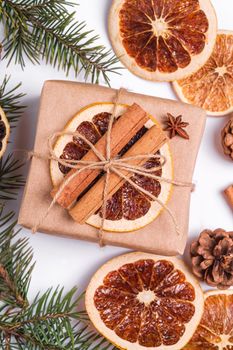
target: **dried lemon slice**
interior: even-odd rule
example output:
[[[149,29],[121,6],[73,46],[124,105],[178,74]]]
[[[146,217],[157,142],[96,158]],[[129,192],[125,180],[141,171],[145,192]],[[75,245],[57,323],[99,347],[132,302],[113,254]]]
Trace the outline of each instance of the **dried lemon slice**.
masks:
[[[180,79],[191,74],[200,68],[208,59],[213,49],[216,37],[217,29],[217,22],[215,13],[210,0],[114,0],[110,11],[109,20],[109,31],[112,44],[115,51],[124,65],[135,74],[143,78],[151,80],[170,81]]]
[[[2,108],[0,106],[0,158],[2,157],[6,149],[8,140],[9,138],[10,132],[10,128],[9,123],[5,114]]]
[[[205,293],[205,297],[204,312],[202,319],[195,333],[190,341],[184,349],[187,350],[233,350],[233,290],[228,290],[226,291],[213,291]]]
[[[197,72],[186,78],[173,83],[174,88],[177,94],[182,101],[199,106],[206,110],[209,115],[221,116],[229,113],[233,111],[233,31],[219,31],[217,38],[215,47],[211,56],[205,65]]]
[[[179,258],[164,257],[143,253],[130,253],[111,260],[100,268],[93,277],[87,289],[85,302],[87,311],[90,318],[97,330],[120,349],[135,350],[158,349],[179,350],[189,341],[196,329],[202,316],[203,306],[203,294],[198,283]]]

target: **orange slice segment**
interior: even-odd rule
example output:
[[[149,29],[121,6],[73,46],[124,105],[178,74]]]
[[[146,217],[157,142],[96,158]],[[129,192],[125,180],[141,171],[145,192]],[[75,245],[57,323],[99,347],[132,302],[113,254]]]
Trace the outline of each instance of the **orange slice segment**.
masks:
[[[106,219],[104,225],[105,231],[129,232],[137,230],[147,225],[157,218],[162,211],[161,205],[137,190],[127,182],[107,201],[106,212]],[[96,103],[83,109],[72,118],[65,128],[66,131],[73,131],[77,130],[87,138],[94,145],[107,130],[110,117],[114,107],[113,103]],[[73,160],[80,160],[88,151],[88,145],[80,139],[69,136],[62,136],[57,141],[54,148],[55,153],[58,158]],[[135,183],[152,194],[164,203],[167,203],[170,197],[172,185],[166,182],[135,174],[131,179]],[[162,176],[169,179],[173,179],[172,159],[169,145],[165,144],[158,152],[165,157],[166,162],[162,169],[156,170],[153,174],[157,176]],[[51,161],[50,166],[50,172],[52,181],[54,186],[58,186],[70,169],[55,161]],[[121,152],[125,152],[135,142],[153,125],[155,121],[150,120],[124,148]],[[99,211],[88,219],[87,223],[98,228],[102,225],[102,213]],[[150,159],[144,163],[144,168],[150,168],[161,165],[159,159]],[[127,109],[126,105],[119,104],[117,110],[117,116],[122,115]]]
[[[228,290],[226,291],[213,291],[205,293],[205,298],[204,311],[202,319],[195,333],[190,341],[184,349],[189,350],[233,350],[233,290]]]
[[[206,110],[209,115],[221,116],[229,113],[233,111],[233,32],[227,31],[220,31],[217,36],[216,44],[211,56],[205,65],[197,72],[186,78],[173,83],[174,88],[177,94],[182,101],[199,106]]]
[[[143,253],[130,253],[113,259],[100,268],[93,277],[87,289],[85,303],[88,314],[92,322],[100,333],[119,348],[128,350],[163,349],[175,350],[180,349],[189,341],[200,321],[203,309],[203,294],[198,283],[185,266],[180,259],[164,257]]]
[[[5,152],[10,133],[10,126],[7,118],[4,112],[0,106],[0,158],[2,157]]]
[[[114,0],[110,11],[109,20],[109,30],[111,42],[116,53],[124,65],[135,74],[143,78],[151,80],[171,81],[183,78],[197,70],[207,61],[213,49],[216,37],[217,29],[217,22],[215,12],[209,0]]]

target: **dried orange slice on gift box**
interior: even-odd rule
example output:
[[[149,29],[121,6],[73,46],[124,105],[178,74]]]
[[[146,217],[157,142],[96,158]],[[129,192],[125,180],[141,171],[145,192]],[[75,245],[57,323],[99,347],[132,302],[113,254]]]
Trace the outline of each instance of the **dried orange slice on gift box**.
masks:
[[[85,303],[88,314],[93,324],[100,333],[120,349],[134,350],[157,349],[179,350],[186,345],[194,333],[201,319],[204,304],[202,291],[197,281],[189,271],[182,261],[178,258],[162,257],[151,254],[141,253],[131,253],[112,259],[99,269],[93,277],[87,289]]]
[[[202,319],[194,335],[188,344],[184,349],[187,350],[233,350],[233,290],[228,290],[226,291],[213,291],[205,293],[205,297],[204,312]]]
[[[155,220],[162,210],[161,205],[157,202],[150,199],[126,182],[107,202],[106,219],[103,228],[107,231],[127,232],[134,231],[143,227]],[[114,103],[97,103],[86,107],[76,114],[66,126],[65,131],[78,131],[91,142],[95,144],[107,130]],[[77,160],[81,159],[89,150],[88,145],[84,142],[77,138],[71,136],[65,135],[59,138],[55,144],[54,151],[57,157],[61,157],[62,159]],[[144,176],[135,174],[131,179],[137,184],[142,187],[156,197],[162,202],[166,204],[170,196],[172,185],[166,182],[148,178]],[[166,158],[166,162],[162,169],[155,171],[155,175],[164,177],[168,179],[173,179],[172,159],[168,143],[160,148],[160,154]],[[52,180],[54,186],[58,186],[62,182],[64,175],[68,173],[70,169],[59,164],[55,161],[51,161],[50,168],[50,172]],[[122,154],[131,146],[141,138],[144,134],[156,121],[153,119],[148,122],[122,150]],[[91,216],[86,223],[96,227],[100,227],[102,222],[100,210],[96,214]],[[116,116],[120,116],[126,112],[128,106],[119,103]],[[150,168],[161,163],[159,160],[151,159],[146,162],[144,166]]]
[[[10,131],[10,126],[7,118],[4,112],[0,106],[0,158],[2,157],[6,149],[8,140],[9,139]]]
[[[109,18],[109,32],[112,45],[117,55],[125,66],[133,73],[143,78],[156,81],[171,81],[183,78],[198,70],[208,59],[213,49],[215,42],[217,30],[217,24],[216,15],[210,0],[113,0]]]
[[[233,31],[219,31],[217,38],[215,47],[211,56],[205,65],[200,70],[189,77],[186,78],[173,83],[174,88],[178,96],[182,101],[196,105],[206,110],[208,114],[218,116],[227,114],[233,111]]]

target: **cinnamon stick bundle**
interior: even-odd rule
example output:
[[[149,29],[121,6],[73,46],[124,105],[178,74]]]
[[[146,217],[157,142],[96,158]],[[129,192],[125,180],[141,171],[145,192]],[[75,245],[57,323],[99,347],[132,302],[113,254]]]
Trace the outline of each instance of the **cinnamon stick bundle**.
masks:
[[[88,218],[96,212],[103,204],[103,194],[105,182],[105,174],[77,203],[69,212],[73,219],[79,223],[84,224]],[[144,154],[154,154],[161,148],[163,144],[167,142],[167,138],[164,132],[160,127],[155,125],[151,128],[128,150],[122,158],[123,161],[124,158],[131,157]],[[124,184],[125,180],[114,173],[110,173],[107,198],[111,198],[116,191]],[[139,166],[144,164],[147,161],[144,159],[135,159],[130,161],[130,164]],[[132,177],[132,172],[121,170],[122,173],[128,178]]]
[[[144,125],[149,119],[149,115],[138,105],[134,103],[114,124],[112,128],[111,137],[111,157],[115,157],[128,143],[132,138]],[[87,169],[79,174],[70,181],[69,182],[60,195],[57,200],[58,204],[65,208],[69,208],[73,203],[79,196],[95,179],[99,175],[101,171],[94,169]],[[98,151],[105,156],[106,152],[106,143],[107,135],[105,134],[96,144],[95,146]],[[87,154],[81,159],[84,161],[99,161],[99,159],[92,150],[89,150]],[[73,169],[65,176],[64,181],[66,181],[77,169]],[[55,187],[50,194],[54,197],[60,187]]]

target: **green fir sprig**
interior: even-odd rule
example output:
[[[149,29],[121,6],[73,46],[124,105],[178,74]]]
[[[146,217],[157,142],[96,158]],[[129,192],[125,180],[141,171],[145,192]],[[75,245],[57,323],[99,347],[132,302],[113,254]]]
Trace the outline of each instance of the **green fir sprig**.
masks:
[[[4,305],[14,309],[16,307],[23,308],[28,305],[27,294],[33,265],[31,265],[32,259],[32,249],[28,247],[28,239],[15,239],[19,231],[14,230],[16,223],[13,219],[14,215],[13,211],[3,216],[3,206],[0,207],[0,227],[1,231],[0,240],[0,298]]]
[[[5,37],[3,41],[4,54],[3,58],[7,58],[10,63],[13,59],[23,67],[25,66],[25,56],[33,63],[39,63],[40,58],[44,58],[48,62],[59,69],[63,70],[68,74],[71,68],[77,74],[83,71],[85,79],[91,78],[92,83],[98,83],[101,77],[109,85],[109,73],[118,73],[119,67],[117,66],[118,60],[109,50],[106,50],[104,46],[95,44],[99,38],[93,31],[88,30],[84,22],[80,22],[75,19],[75,12],[69,11],[75,7],[74,3],[66,0],[1,0],[0,20],[3,24],[5,29]]]
[[[12,153],[7,156],[0,159],[0,201],[14,200],[17,199],[18,189],[19,189],[25,185],[25,181],[23,175],[21,174],[21,170],[24,164],[24,163],[19,160],[15,159],[13,154]]]
[[[0,212],[0,303],[0,349],[38,350],[112,350],[116,348],[94,331],[90,326],[87,315],[85,311],[80,311],[83,294],[77,296],[77,292],[76,287],[65,293],[63,288],[49,289],[42,294],[39,293],[30,303],[27,297],[34,265],[32,261],[33,257],[32,249],[28,243],[28,239],[18,237],[19,231],[14,229],[16,224],[13,220],[14,213],[3,215],[3,207]]]
[[[10,124],[11,128],[15,127],[16,123],[22,115],[26,107],[27,106],[25,106],[21,104],[21,100],[25,95],[24,93],[18,92],[19,88],[21,87],[21,83],[18,84],[12,88],[9,87],[10,76],[5,76],[0,86],[0,105],[1,107],[4,111]]]

